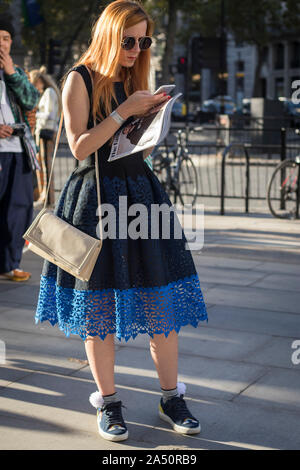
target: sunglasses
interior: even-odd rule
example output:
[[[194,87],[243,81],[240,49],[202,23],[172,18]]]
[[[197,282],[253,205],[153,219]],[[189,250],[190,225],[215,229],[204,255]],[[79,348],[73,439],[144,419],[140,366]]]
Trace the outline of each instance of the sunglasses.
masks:
[[[121,47],[126,50],[130,50],[134,48],[136,41],[137,40],[133,37],[126,37],[122,40],[121,45]],[[149,48],[151,46],[152,42],[152,38],[148,36],[145,36],[138,39],[138,41],[140,50],[145,50]]]

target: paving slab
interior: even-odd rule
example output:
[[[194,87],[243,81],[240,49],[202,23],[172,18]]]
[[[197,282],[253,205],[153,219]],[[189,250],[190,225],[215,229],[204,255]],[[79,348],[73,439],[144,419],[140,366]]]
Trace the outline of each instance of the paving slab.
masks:
[[[251,287],[251,289],[241,286],[230,285],[226,286],[218,285],[218,286],[209,290],[207,294],[207,301],[214,304],[228,306],[236,306],[257,309],[264,309],[275,312],[280,312],[283,314],[289,313],[300,314],[300,292],[289,292],[279,289],[269,289],[257,287]]]
[[[200,268],[206,266],[210,268],[221,268],[225,269],[225,270],[229,268],[243,270],[248,271],[246,270],[255,269],[261,265],[262,261],[253,260],[249,259],[238,259],[233,256],[231,257],[217,256],[204,254],[204,251],[199,253],[193,253],[193,258],[196,266]]]
[[[216,402],[206,403],[206,406],[201,408],[202,415],[203,429],[202,438],[214,443],[217,449],[224,450],[236,450],[251,449],[255,450],[272,449],[298,449],[300,445],[300,430],[299,413],[292,414],[293,412],[276,408],[276,410],[266,407],[255,406],[258,404],[253,402],[241,403],[235,402]]]
[[[268,341],[256,350],[251,353],[247,358],[247,362],[278,368],[294,369],[300,373],[300,366],[298,362],[300,357],[300,333],[297,338],[269,337]],[[295,345],[293,346],[296,341],[298,342],[297,351]],[[295,356],[297,356],[295,360]]]
[[[226,284],[240,286],[246,286],[251,284],[260,286],[260,281],[265,278],[267,274],[265,273],[253,270],[239,269],[230,269],[229,267],[225,269],[216,269],[212,267],[201,266],[199,261],[196,266],[197,266],[197,271],[202,285],[203,281],[213,284]]]
[[[280,263],[276,262],[276,258],[273,262],[254,260],[247,258],[239,259],[232,256],[222,256],[217,257],[212,254],[210,255],[202,253],[194,253],[193,258],[197,267],[201,269],[202,267],[215,268],[219,268],[219,270],[235,269],[243,271],[248,271],[252,270],[256,272],[272,273],[278,273],[276,274],[284,273],[290,275],[300,276],[300,265],[280,262]],[[298,257],[296,257],[297,261]]]
[[[281,408],[300,411],[300,368],[296,370],[273,369],[269,371],[246,389],[238,396],[232,399],[240,403],[258,402],[260,407],[272,407],[275,409]]]
[[[19,383],[7,388],[1,395],[1,432],[6,434],[5,445],[1,442],[0,447],[7,449],[92,449],[117,451],[131,449],[166,449],[170,450],[199,449],[234,450],[251,449],[255,450],[270,449],[293,449],[300,445],[300,432],[299,415],[283,409],[276,410],[276,413],[267,407],[256,406],[258,403],[242,403],[207,400],[186,399],[190,408],[199,418],[202,428],[201,434],[194,436],[182,436],[175,433],[158,417],[157,408],[160,394],[135,387],[121,386],[120,393],[126,405],[124,415],[130,435],[128,440],[121,443],[113,443],[103,440],[97,433],[95,411],[85,399],[92,389],[91,381],[76,378],[37,373]]]
[[[2,364],[0,368],[0,390],[6,387],[10,384],[17,381],[22,379],[27,375],[32,373],[32,371],[31,370],[27,371],[22,368],[11,367],[9,363],[5,362],[7,363],[4,365]]]
[[[205,232],[219,230],[224,230],[232,232],[235,231],[243,231],[246,233],[264,233],[271,236],[274,235],[287,235],[294,236],[299,238],[300,228],[300,220],[292,220],[276,219],[270,214],[257,213],[247,214],[228,214],[225,216],[221,216],[216,213],[205,212]]]
[[[210,218],[209,216],[205,218],[205,230],[204,245],[202,251],[205,256],[209,255],[230,258],[250,259],[253,261],[265,261],[299,265],[300,245],[299,226],[300,228],[299,220],[291,224],[278,224],[273,220],[262,219],[249,216],[248,218],[238,217],[232,218],[228,217]]]
[[[55,372],[68,375],[75,369],[75,370],[83,366],[81,361],[86,360],[84,345],[78,337],[74,336],[67,338],[60,332],[52,328],[54,334],[48,334],[46,330],[38,329],[33,333],[28,330],[18,331],[11,329],[1,330],[1,339],[5,342],[6,348],[6,366],[33,370],[37,370]],[[1,376],[1,368],[0,370],[0,378]]]
[[[0,308],[0,314],[1,330],[10,330],[22,332],[29,332],[39,334],[39,333],[43,334],[44,331],[51,335],[58,335],[61,337],[65,337],[57,326],[53,327],[50,322],[46,321],[42,323],[35,323],[35,315],[36,305],[22,305],[19,303],[10,302],[1,306]]]
[[[277,273],[275,274],[268,274],[258,280],[255,280],[252,285],[254,287],[258,286],[260,288],[273,289],[277,288],[286,292],[293,291],[299,294],[300,290],[299,276],[296,274]],[[299,313],[300,311],[300,305],[299,307]]]
[[[37,303],[39,291],[39,285],[31,282],[25,285],[19,286],[13,291],[11,289],[1,292],[1,304],[6,305],[12,302],[14,304],[28,305],[29,306],[36,305]]]
[[[0,290],[0,294],[2,298],[2,293],[7,291],[12,290],[14,292],[16,288],[15,284],[7,280],[8,281],[2,281],[2,279],[1,278]]]
[[[228,330],[243,331],[287,337],[294,339],[299,338],[299,315],[291,313],[267,310],[262,308],[251,308],[243,306],[231,306],[225,305],[215,305],[210,308],[208,325],[224,329],[224,336]]]
[[[255,268],[256,271],[262,271],[266,273],[275,273],[279,274],[281,273],[300,277],[300,272],[299,257],[295,257],[297,264],[279,263],[274,260],[274,262],[263,262],[258,264]]]

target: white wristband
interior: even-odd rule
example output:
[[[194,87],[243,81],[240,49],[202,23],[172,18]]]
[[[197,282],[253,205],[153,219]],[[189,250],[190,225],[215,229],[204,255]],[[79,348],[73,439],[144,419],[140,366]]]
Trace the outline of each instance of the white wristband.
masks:
[[[116,110],[112,112],[109,116],[113,118],[115,121],[116,122],[120,125],[121,125],[127,120],[123,118],[122,118]]]

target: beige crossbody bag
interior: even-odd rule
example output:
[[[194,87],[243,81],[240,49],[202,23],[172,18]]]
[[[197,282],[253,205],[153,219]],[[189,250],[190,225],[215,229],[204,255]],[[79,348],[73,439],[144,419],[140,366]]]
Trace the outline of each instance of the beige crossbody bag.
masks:
[[[28,248],[38,255],[54,264],[82,281],[88,281],[92,273],[102,247],[102,240],[94,238],[71,225],[54,214],[53,211],[46,208],[52,175],[63,123],[63,112],[61,115],[53,156],[50,174],[43,208],[23,236],[29,243]],[[98,153],[96,150],[95,155],[95,167],[98,203],[99,229],[98,233],[102,233],[100,208],[101,204],[99,174]]]

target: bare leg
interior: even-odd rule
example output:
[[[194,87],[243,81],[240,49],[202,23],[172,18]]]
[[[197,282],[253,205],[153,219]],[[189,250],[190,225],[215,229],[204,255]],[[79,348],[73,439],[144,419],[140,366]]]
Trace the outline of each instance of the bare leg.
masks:
[[[176,388],[177,384],[178,364],[178,335],[173,329],[166,339],[165,334],[158,334],[151,338],[150,339],[150,350],[159,378],[161,388],[169,390]]]
[[[111,334],[106,336],[104,340],[102,340],[98,337],[87,337],[85,344],[86,353],[93,376],[101,395],[109,395],[115,393],[114,374],[115,351],[114,344],[114,335]]]

